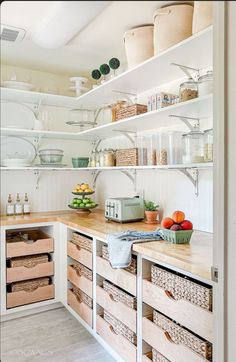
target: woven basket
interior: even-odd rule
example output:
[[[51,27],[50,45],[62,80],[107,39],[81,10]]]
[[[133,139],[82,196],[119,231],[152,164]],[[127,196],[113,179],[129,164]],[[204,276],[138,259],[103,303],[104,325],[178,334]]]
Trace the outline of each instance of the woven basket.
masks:
[[[151,282],[156,285],[166,290],[172,294],[174,299],[178,300],[183,299],[188,301],[200,307],[210,311],[212,310],[212,288],[201,284],[184,277],[177,275],[162,268],[152,265],[151,268]]]
[[[73,267],[79,275],[83,276],[92,281],[93,279],[92,271],[88,268],[86,267],[82,264],[78,262],[76,262],[74,261],[72,265]]]
[[[135,104],[122,108],[116,112],[116,120],[119,120],[135,116],[140,114],[148,112],[147,111],[147,107],[146,105],[139,104]]]
[[[48,254],[40,254],[38,255],[27,256],[21,257],[15,257],[10,259],[10,267],[19,267],[23,266],[29,268],[31,268],[39,264],[43,263],[47,263],[49,260]]]
[[[116,151],[116,166],[137,166],[138,164],[138,148],[131,148],[129,149],[121,149]]]
[[[137,260],[133,255],[131,259],[131,264],[127,267],[123,269],[133,274],[137,274]],[[104,245],[102,247],[102,257],[107,260],[109,261],[109,258],[108,247]]]
[[[171,361],[163,356],[163,355],[153,348],[152,349],[152,361],[155,362],[171,362]]]
[[[189,348],[211,362],[212,354],[212,345],[210,342],[206,341],[174,322],[170,319],[158,312],[154,310],[153,313],[153,322],[161,328],[165,333],[174,343],[178,344],[182,344]]]
[[[113,329],[116,334],[121,335],[127,339],[132,343],[136,345],[137,341],[137,337],[136,334],[123,323],[117,319],[115,317],[105,310],[104,311],[104,320],[111,325]]]
[[[80,289],[75,286],[72,283],[72,288],[73,292],[75,295],[77,299],[80,303],[82,302],[86,304],[92,309],[93,307],[93,301],[91,297],[90,297]]]
[[[85,249],[91,252],[92,252],[92,240],[82,235],[75,232],[72,235],[72,242],[77,245],[83,249]]]
[[[123,303],[129,307],[136,310],[137,308],[137,299],[128,293],[119,288],[106,280],[103,280],[103,288],[108,294],[112,296],[112,298],[116,301],[122,302]]]
[[[175,244],[189,244],[193,231],[194,230],[185,230],[175,231],[167,229],[161,229],[161,232],[163,236],[164,240],[168,241]]]
[[[11,292],[17,292],[21,291],[32,292],[40,287],[46,286],[49,285],[50,279],[49,277],[45,277],[41,278],[33,279],[25,281],[15,282],[11,284]]]

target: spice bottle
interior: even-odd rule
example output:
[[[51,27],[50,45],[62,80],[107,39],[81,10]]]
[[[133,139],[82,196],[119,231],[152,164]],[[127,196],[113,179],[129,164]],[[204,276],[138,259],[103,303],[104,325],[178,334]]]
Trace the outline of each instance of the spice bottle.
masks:
[[[25,193],[25,196],[23,206],[23,214],[30,214],[30,206],[27,193]]]
[[[14,214],[14,204],[12,199],[11,194],[9,194],[8,199],[8,201],[6,207],[6,214],[9,216],[13,216]]]
[[[22,215],[23,211],[23,206],[20,201],[19,193],[17,193],[16,201],[15,206],[15,215]]]

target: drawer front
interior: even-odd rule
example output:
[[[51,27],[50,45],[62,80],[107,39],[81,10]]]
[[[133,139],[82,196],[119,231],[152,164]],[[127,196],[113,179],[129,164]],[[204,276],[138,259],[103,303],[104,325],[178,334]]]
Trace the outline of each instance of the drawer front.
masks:
[[[96,324],[96,328],[97,332],[121,357],[127,362],[136,362],[136,358],[137,350],[136,346],[134,345],[125,338],[122,336],[118,335],[113,331],[111,327],[102,317],[98,316],[97,315]]]
[[[207,362],[207,360],[183,345],[174,343],[171,340],[170,342],[162,329],[157,326],[151,321],[146,318],[143,318],[142,329],[143,334],[143,338],[148,344],[156,349],[168,359],[172,362]]]
[[[7,283],[11,283],[12,282],[25,280],[38,278],[41,277],[50,276],[54,275],[54,263],[52,260],[51,262],[43,263],[38,264],[31,268],[30,268],[23,266],[17,267],[7,268]]]
[[[151,360],[147,355],[143,355],[142,358],[142,362],[152,362],[152,358]]]
[[[181,324],[210,342],[213,342],[213,313],[203,309],[191,303],[184,300],[176,300],[167,294],[165,292],[163,289],[155,285],[147,280],[143,280],[143,301],[172,319],[173,319]]]
[[[121,288],[135,296],[136,296],[136,276],[122,269],[114,269],[110,266],[109,262],[101,257],[97,256],[96,260],[97,268],[97,273],[106,279],[110,281]]]
[[[68,290],[67,299],[68,305],[85,321],[92,329],[92,310],[89,306],[82,302],[79,302],[72,290]]]
[[[32,243],[22,242],[10,242],[6,244],[6,253],[8,258],[20,256],[24,256],[36,254],[46,253],[53,252],[54,248],[53,243],[53,238],[50,238],[46,239],[40,239]]]
[[[133,331],[136,333],[136,322],[137,312],[133,309],[130,308],[123,303],[114,300],[112,296],[107,293],[102,287],[98,286],[96,288],[97,303],[113,315],[119,320],[122,322]]]
[[[83,249],[69,241],[68,240],[67,247],[67,253],[70,257],[86,266],[91,269],[92,269],[92,253],[84,249]]]
[[[69,265],[67,268],[67,272],[68,280],[73,284],[80,289],[90,297],[92,298],[93,297],[92,286],[92,281],[91,281],[85,277],[78,274],[76,270],[71,266]]]
[[[7,308],[10,308],[23,305],[42,301],[54,298],[54,284],[42,287],[41,287],[31,292],[21,291],[9,293],[7,293]]]

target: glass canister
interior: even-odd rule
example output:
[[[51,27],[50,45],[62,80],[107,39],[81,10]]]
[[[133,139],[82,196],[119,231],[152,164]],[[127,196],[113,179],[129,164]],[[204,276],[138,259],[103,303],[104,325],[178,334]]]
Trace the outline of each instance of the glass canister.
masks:
[[[110,167],[115,166],[115,153],[113,149],[108,149],[104,151],[104,166],[106,167]]]
[[[96,167],[96,152],[97,151],[93,150],[90,157],[90,162],[89,163],[90,167]]]
[[[151,135],[141,135],[143,136],[139,136],[137,141],[138,145],[138,155],[139,165],[141,166],[152,165],[156,165],[156,141],[155,136]]]
[[[107,149],[103,150],[100,150],[99,155],[99,165],[100,167],[104,167],[105,163],[104,165],[104,157],[106,150]]]
[[[163,132],[156,134],[156,164],[159,165],[167,165],[168,163],[168,150],[169,149],[168,142],[169,144],[168,134],[166,133],[161,133]]]
[[[204,161],[207,162],[213,162],[213,129],[209,129],[204,131]]]
[[[194,81],[192,78],[189,78],[188,81],[186,81],[181,84],[180,83],[179,97],[179,101],[182,102],[190,100],[198,97],[198,82]]]
[[[147,164],[147,150],[148,144],[146,143],[147,139],[143,135],[142,137],[141,135],[137,137],[138,156],[138,165],[141,166],[146,166]]]
[[[199,130],[194,130],[190,132],[182,135],[182,157],[183,163],[200,163],[204,162],[204,133]]]
[[[212,71],[208,71],[206,74],[200,77],[199,76],[198,83],[198,95],[199,97],[202,96],[213,93],[213,73]]]
[[[172,164],[178,164],[182,163],[182,138],[183,132],[177,131],[171,131],[167,133],[168,137],[168,144],[169,148],[168,153],[168,164],[174,165]]]

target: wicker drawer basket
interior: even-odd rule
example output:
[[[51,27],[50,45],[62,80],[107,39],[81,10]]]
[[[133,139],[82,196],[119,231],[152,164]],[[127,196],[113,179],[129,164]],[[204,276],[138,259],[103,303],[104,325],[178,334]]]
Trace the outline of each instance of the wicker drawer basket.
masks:
[[[108,280],[103,280],[103,289],[110,295],[112,295],[113,299],[116,301],[122,302],[123,303],[129,307],[136,310],[137,308],[137,301],[136,297],[133,296],[119,288],[113,284],[107,281]]]
[[[171,362],[171,361],[163,356],[163,355],[153,348],[152,349],[152,361],[155,362]]]
[[[15,282],[11,284],[11,292],[17,292],[22,291],[31,292],[37,289],[37,288],[49,285],[50,281],[50,278],[48,277],[45,277],[41,278],[33,279],[25,281]]]
[[[74,294],[75,294],[77,299],[80,303],[82,302],[86,304],[92,309],[93,307],[93,302],[92,298],[91,298],[85,293],[83,291],[72,284],[72,290]]]
[[[154,310],[153,313],[153,322],[163,330],[168,338],[173,342],[177,344],[182,344],[189,348],[211,362],[212,356],[212,344],[209,342],[204,340],[176,323],[167,317],[158,312]]]
[[[72,265],[73,267],[77,272],[80,276],[83,276],[92,281],[93,279],[92,271],[88,268],[82,264],[78,262],[76,262],[74,261]]]
[[[137,341],[137,339],[136,334],[123,323],[117,319],[115,317],[105,310],[104,311],[104,319],[112,328],[116,334],[121,335],[127,339],[132,343],[136,345]]]
[[[135,104],[122,108],[116,112],[116,120],[119,120],[127,118],[141,114],[147,112],[147,107],[146,105],[138,104]]]
[[[162,268],[152,265],[151,270],[151,282],[156,285],[170,292],[176,300],[184,299],[200,307],[210,311],[212,310],[212,288],[201,284],[181,276],[175,274]]]
[[[130,148],[128,149],[121,149],[116,151],[116,166],[137,166],[138,164],[138,148]]]
[[[25,266],[23,267],[31,268],[41,263],[47,263],[49,260],[48,254],[40,254],[38,255],[27,256],[21,257],[15,257],[11,259],[10,260],[10,266],[11,268]]]
[[[137,274],[137,259],[133,256],[132,255],[131,264],[126,268],[123,269],[133,274]],[[108,247],[104,245],[102,247],[102,257],[107,260],[109,260],[109,258]]]
[[[85,249],[91,252],[92,252],[92,240],[78,233],[74,232],[72,235],[72,242],[77,245],[83,249]]]

